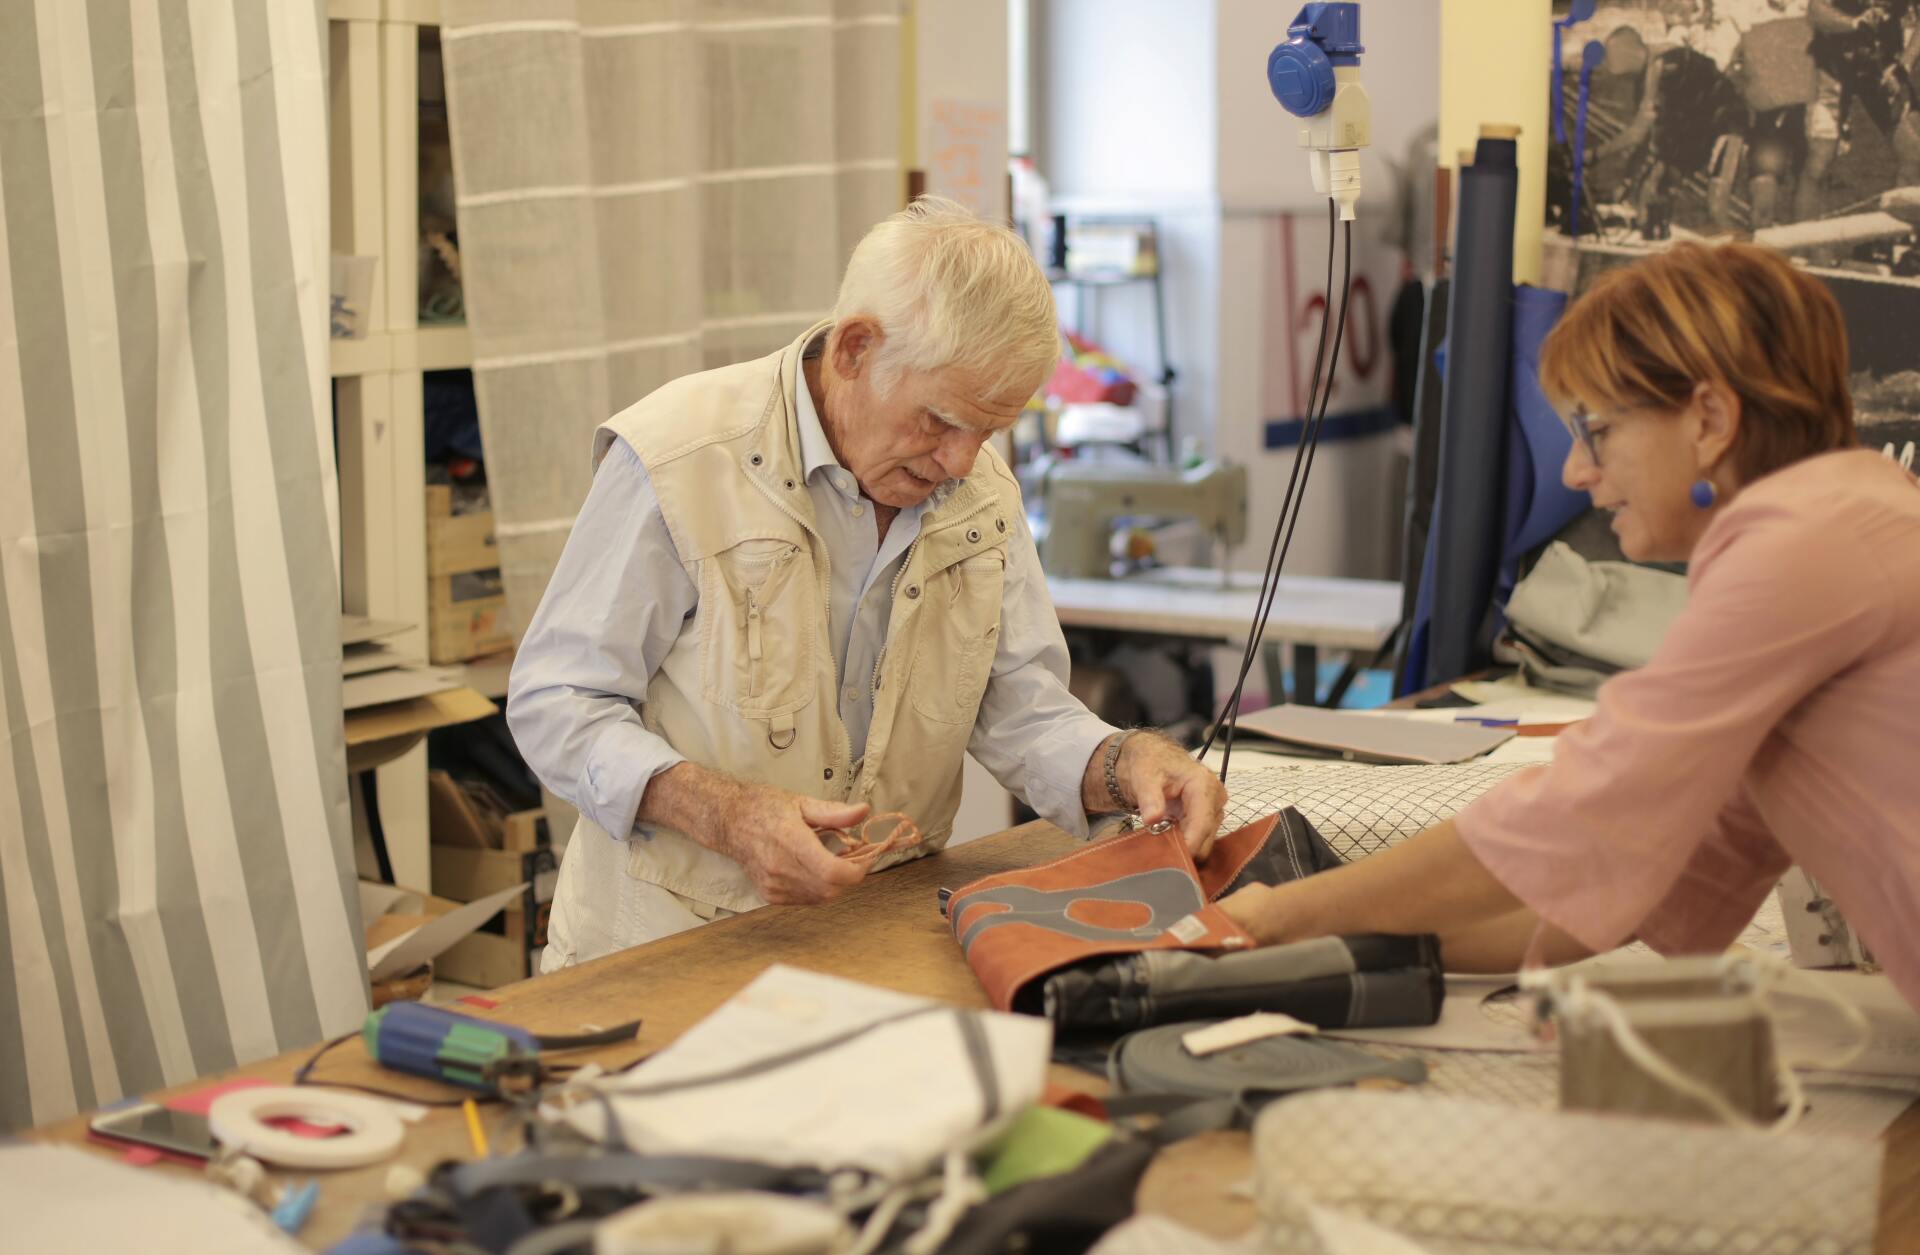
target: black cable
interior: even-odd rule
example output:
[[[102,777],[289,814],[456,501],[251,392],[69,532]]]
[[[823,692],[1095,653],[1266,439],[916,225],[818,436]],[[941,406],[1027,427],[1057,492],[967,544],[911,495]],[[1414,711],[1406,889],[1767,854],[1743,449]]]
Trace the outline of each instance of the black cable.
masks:
[[[1255,616],[1237,680],[1220,717],[1215,721],[1199,753],[1204,757],[1225,728],[1223,757],[1220,774],[1224,782],[1237,729],[1237,716],[1247,677],[1259,652],[1267,620],[1279,588],[1279,578],[1304,501],[1305,491],[1331,395],[1344,331],[1351,289],[1351,223],[1344,226],[1345,256],[1339,312],[1333,320],[1333,352],[1322,360],[1328,325],[1323,321],[1320,347],[1316,351],[1313,381],[1309,392],[1308,413],[1270,548]],[[1332,290],[1334,206],[1329,200],[1329,237],[1327,290]],[[1320,388],[1324,366],[1325,388]]]
[[[1273,586],[1253,625],[1253,648],[1256,652],[1271,610],[1272,601],[1278,590],[1278,577],[1284,565],[1304,502],[1305,493],[1331,394],[1344,332],[1351,289],[1351,221],[1342,225],[1344,252],[1341,303],[1335,325],[1332,349],[1319,407],[1302,439],[1306,446],[1304,468],[1301,475],[1301,490],[1290,517],[1283,515],[1286,535],[1281,544],[1278,559],[1273,568]],[[1220,775],[1224,785],[1237,726],[1238,707],[1236,703],[1226,730]]]
[[[1293,464],[1281,511],[1263,568],[1263,582],[1256,600],[1256,608],[1264,606],[1270,598],[1270,587],[1276,579],[1275,562],[1281,541],[1282,524],[1293,501],[1295,486],[1299,479],[1306,442],[1306,431],[1311,424],[1320,383],[1329,327],[1327,319],[1323,319],[1314,357],[1314,363],[1300,441],[1296,446]],[[1203,758],[1211,749],[1229,712],[1237,712],[1245,682],[1257,653],[1257,645],[1250,634],[1235,685],[1220,716],[1214,719],[1196,756]],[[1328,243],[1327,272],[1323,288],[1330,293],[1333,279],[1335,220],[1335,203],[1328,198]],[[1264,611],[1257,609],[1256,622],[1264,621]]]

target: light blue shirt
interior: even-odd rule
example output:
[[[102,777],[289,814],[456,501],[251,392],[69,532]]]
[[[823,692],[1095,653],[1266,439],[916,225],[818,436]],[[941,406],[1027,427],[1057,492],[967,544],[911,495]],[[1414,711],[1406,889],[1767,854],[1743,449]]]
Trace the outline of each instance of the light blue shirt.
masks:
[[[671,744],[645,727],[639,714],[650,680],[693,614],[699,591],[682,566],[645,467],[626,441],[614,440],[603,459],[534,619],[522,639],[510,679],[507,719],[523,756],[545,785],[610,834],[631,834],[644,790],[653,776],[685,759]],[[1018,512],[1009,544],[997,650],[968,751],[1007,788],[1049,821],[1082,837],[1090,830],[1079,794],[1092,752],[1116,729],[1093,716],[1068,690],[1069,657],[1031,535]],[[892,582],[921,526],[923,514],[946,495],[897,514],[883,541],[855,477],[837,462],[801,373],[797,371],[795,395],[806,484],[831,567],[830,642],[841,683],[838,709],[856,759],[863,752],[872,719],[871,675],[885,643],[892,602]]]

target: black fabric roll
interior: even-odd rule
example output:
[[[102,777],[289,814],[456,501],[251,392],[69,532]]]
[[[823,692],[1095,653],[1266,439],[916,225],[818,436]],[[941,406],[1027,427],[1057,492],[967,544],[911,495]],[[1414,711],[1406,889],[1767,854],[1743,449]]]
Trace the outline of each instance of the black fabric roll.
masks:
[[[1447,318],[1451,297],[1451,280],[1439,279],[1427,295],[1414,401],[1414,451],[1409,463],[1401,556],[1403,592],[1401,619],[1406,625],[1414,622],[1435,503],[1445,383],[1437,358],[1447,336]],[[1406,651],[1412,632],[1401,634],[1392,669],[1396,677],[1396,697],[1409,688],[1401,682]]]
[[[1282,1013],[1323,1028],[1380,1028],[1430,1025],[1437,1020],[1445,995],[1437,940],[1431,936],[1367,935],[1311,941],[1213,956],[1177,951],[1151,951],[1088,961],[1048,976],[1042,987],[1043,1010],[1063,1038],[1198,1019],[1225,1018],[1265,1011]]]
[[[1490,609],[1501,558],[1513,294],[1512,257],[1518,172],[1514,140],[1481,139],[1472,165],[1462,169],[1451,299],[1439,470],[1434,522],[1436,560],[1433,613],[1427,661],[1427,683],[1442,683],[1476,671],[1490,662]]]

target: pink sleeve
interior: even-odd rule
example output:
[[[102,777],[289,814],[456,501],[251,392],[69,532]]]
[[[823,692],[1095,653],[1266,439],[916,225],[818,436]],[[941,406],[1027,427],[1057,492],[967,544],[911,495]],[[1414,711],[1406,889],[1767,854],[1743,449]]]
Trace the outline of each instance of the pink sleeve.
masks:
[[[1717,953],[1732,944],[1792,862],[1755,811],[1748,789],[1742,787],[1718,818],[1710,835],[1699,845],[1666,896],[1635,929],[1636,936],[1663,955]]]
[[[1691,868],[1705,881],[1730,873],[1750,892],[1747,875],[1713,854],[1695,856],[1715,833],[1762,741],[1803,697],[1858,658],[1888,628],[1884,599],[1865,595],[1879,578],[1867,559],[1831,528],[1778,505],[1736,506],[1715,525],[1694,555],[1688,603],[1649,664],[1603,684],[1594,716],[1561,735],[1551,764],[1512,777],[1455,817],[1456,827],[1477,858],[1524,903],[1590,948],[1603,951],[1621,943],[1660,908]]]

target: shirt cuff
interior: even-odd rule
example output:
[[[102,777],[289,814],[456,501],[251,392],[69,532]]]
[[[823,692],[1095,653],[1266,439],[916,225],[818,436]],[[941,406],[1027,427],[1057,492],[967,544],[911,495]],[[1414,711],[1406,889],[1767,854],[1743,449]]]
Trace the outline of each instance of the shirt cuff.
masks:
[[[1082,786],[1089,761],[1102,742],[1120,730],[1088,714],[1077,717],[1058,730],[1049,732],[1030,750],[1026,764],[1030,793],[1026,801],[1039,815],[1074,836],[1084,839],[1092,834],[1092,823],[1082,804]]]
[[[582,775],[581,809],[591,821],[619,840],[633,835],[638,806],[652,777],[686,760],[667,741],[633,721],[622,720],[611,723],[595,741]]]

